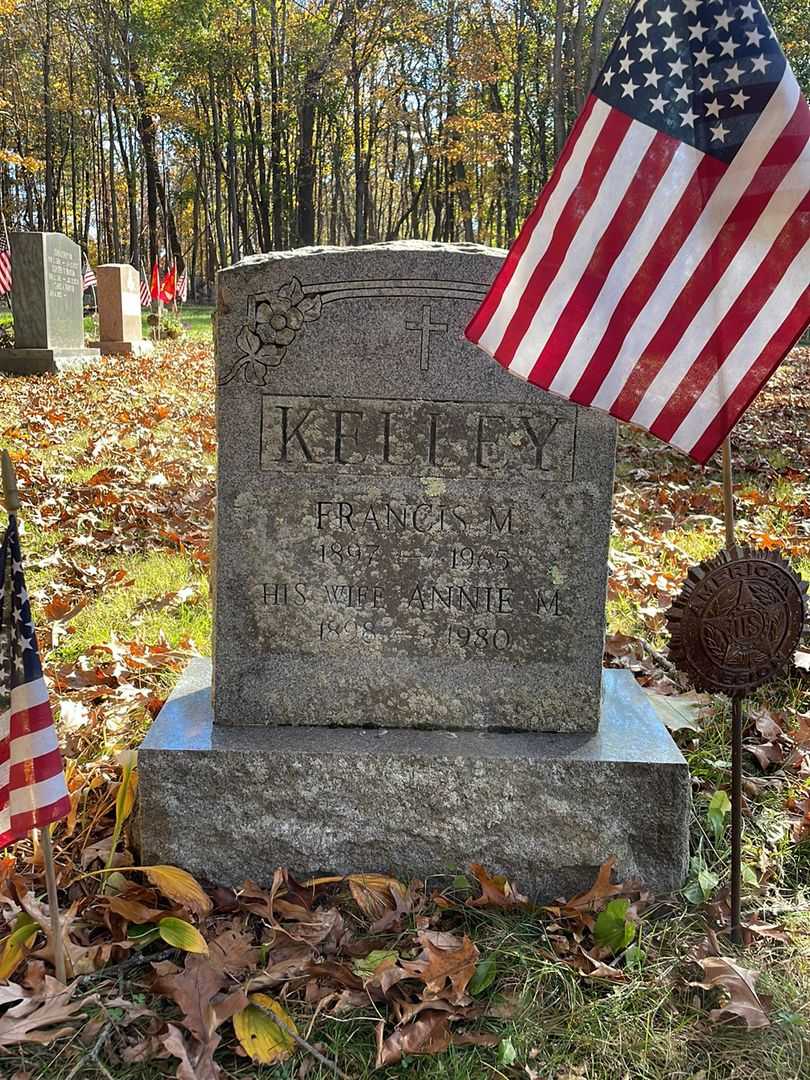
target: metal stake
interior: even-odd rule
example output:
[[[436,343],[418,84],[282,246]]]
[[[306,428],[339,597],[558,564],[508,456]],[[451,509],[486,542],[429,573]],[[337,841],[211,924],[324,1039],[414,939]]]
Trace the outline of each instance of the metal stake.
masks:
[[[722,470],[726,547],[730,549],[735,545],[735,526],[731,453],[730,437],[727,436],[722,445]]]
[[[732,698],[732,725],[731,738],[732,748],[731,808],[731,940],[736,944],[742,944],[741,912],[742,834],[742,746],[743,712],[741,695],[735,694]],[[722,466],[725,536],[726,549],[732,549],[735,544],[735,519],[733,493],[733,481],[730,438],[728,435],[722,445]]]
[[[732,698],[732,786],[731,809],[731,931],[732,941],[736,944],[742,944],[741,911],[742,839],[742,744],[743,718],[742,697],[735,694]]]

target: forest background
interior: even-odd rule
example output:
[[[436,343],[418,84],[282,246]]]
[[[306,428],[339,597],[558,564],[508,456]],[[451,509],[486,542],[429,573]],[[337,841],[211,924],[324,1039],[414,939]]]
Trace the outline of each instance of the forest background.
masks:
[[[192,300],[209,296],[216,270],[255,252],[319,243],[348,244],[406,238],[508,245],[537,197],[627,9],[623,0],[67,0],[0,0],[0,204],[10,229],[60,230],[77,240],[93,263],[126,261],[149,268],[157,256],[188,269]],[[765,5],[805,93],[810,87],[810,3],[772,0]]]

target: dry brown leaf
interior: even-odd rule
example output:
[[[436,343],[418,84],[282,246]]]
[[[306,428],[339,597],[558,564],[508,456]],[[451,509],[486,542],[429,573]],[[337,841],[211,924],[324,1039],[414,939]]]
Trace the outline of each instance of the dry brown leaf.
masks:
[[[71,991],[63,988],[56,980],[47,979],[48,995],[43,998],[38,996],[25,998],[9,1008],[0,1018],[0,1047],[6,1047],[22,1043],[48,1044],[58,1038],[75,1033],[73,1024],[83,1018],[83,1001],[70,1002]]]
[[[741,1020],[750,1031],[770,1026],[770,1022],[763,1003],[755,988],[756,971],[743,968],[729,957],[718,956],[703,959],[698,962],[704,973],[704,980],[690,984],[710,990],[719,989],[728,994],[728,1000],[718,1008],[712,1010],[709,1015],[712,1020],[719,1023]]]
[[[418,1019],[395,1030],[388,1038],[384,1038],[384,1025],[381,1021],[378,1027],[378,1049],[376,1063],[377,1068],[398,1063],[406,1055],[424,1055],[441,1053],[448,1049],[452,1041],[450,1030],[450,1016],[447,1012],[431,1011],[422,1014]]]
[[[470,870],[480,885],[482,892],[481,896],[468,902],[471,907],[482,907],[491,906],[509,908],[528,906],[528,898],[517,892],[504,876],[492,875],[480,864],[470,864]]]
[[[139,924],[152,922],[166,915],[167,911],[151,907],[135,899],[130,899],[125,896],[112,896],[105,898],[109,909],[120,915],[129,922]]]
[[[407,972],[420,978],[425,984],[426,993],[435,997],[442,995],[452,1003],[458,1004],[467,1003],[466,990],[471,978],[474,974],[479,957],[479,951],[469,937],[465,936],[460,940],[453,935],[424,931],[417,935],[424,952],[414,961],[403,962],[401,966]]]
[[[615,857],[610,857],[599,869],[596,880],[590,889],[574,897],[562,902],[562,911],[593,911],[602,901],[626,892],[629,884],[613,884],[610,879],[616,862]]]

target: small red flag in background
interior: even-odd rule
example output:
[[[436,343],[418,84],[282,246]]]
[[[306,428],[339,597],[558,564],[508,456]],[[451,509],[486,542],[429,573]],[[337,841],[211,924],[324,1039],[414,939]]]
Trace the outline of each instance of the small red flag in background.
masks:
[[[0,849],[25,836],[34,828],[41,828],[66,816],[71,807],[46,685],[44,681],[24,578],[16,517],[11,514],[0,551],[0,743]]]
[[[176,267],[173,263],[165,277],[160,292],[160,299],[165,303],[170,303],[175,299],[176,281]]]
[[[157,259],[155,259],[152,269],[151,277],[150,290],[151,299],[155,301],[161,299],[161,285],[159,268]]]
[[[573,129],[554,171],[466,334],[514,375],[577,404],[593,407],[645,429],[705,464],[799,337],[810,318],[810,111],[758,0],[686,0],[676,6],[659,0],[636,0]]]

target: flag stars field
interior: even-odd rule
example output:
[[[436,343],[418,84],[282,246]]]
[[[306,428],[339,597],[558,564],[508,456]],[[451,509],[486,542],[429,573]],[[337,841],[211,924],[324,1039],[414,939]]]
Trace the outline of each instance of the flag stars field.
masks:
[[[551,392],[641,426],[702,462],[707,461],[807,324],[810,314],[806,264],[810,217],[810,112],[760,5],[717,0],[672,0],[658,13],[652,2],[636,2],[572,133],[555,172],[466,334],[511,372]]]

